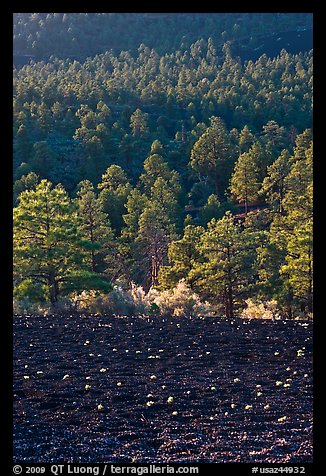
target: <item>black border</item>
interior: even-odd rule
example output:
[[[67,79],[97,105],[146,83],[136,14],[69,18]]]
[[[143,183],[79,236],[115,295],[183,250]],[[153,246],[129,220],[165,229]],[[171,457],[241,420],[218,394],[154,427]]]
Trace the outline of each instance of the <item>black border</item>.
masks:
[[[6,383],[1,385],[1,406],[2,414],[1,437],[4,454],[0,461],[8,470],[0,471],[4,474],[13,474],[12,466],[13,456],[13,422],[12,403],[13,399],[12,386],[13,379],[12,364],[13,345],[12,312],[12,179],[13,172],[12,165],[12,75],[13,62],[12,57],[12,40],[13,36],[12,15],[17,12],[27,13],[31,11],[44,12],[102,12],[106,10],[117,12],[132,12],[140,13],[148,11],[152,12],[221,13],[235,12],[250,13],[258,12],[267,13],[313,13],[314,33],[314,67],[315,71],[314,82],[315,93],[314,118],[314,142],[315,156],[314,169],[315,173],[314,182],[315,189],[314,196],[314,246],[318,254],[320,242],[320,223],[323,217],[317,207],[322,203],[319,181],[321,177],[319,166],[322,159],[320,145],[321,124],[317,117],[321,114],[321,102],[322,92],[320,68],[322,64],[320,43],[322,23],[322,15],[321,2],[311,1],[301,5],[295,1],[251,2],[200,3],[194,10],[195,5],[175,3],[171,6],[165,3],[146,5],[137,4],[109,5],[105,8],[98,2],[93,2],[87,6],[81,2],[33,2],[25,3],[14,2],[1,11],[2,27],[1,25],[2,63],[1,76],[3,94],[1,99],[5,101],[2,118],[2,151],[3,155],[1,188],[5,190],[5,198],[2,202],[1,211],[3,211],[1,244],[3,250],[0,256],[5,269],[1,273],[2,282],[0,288],[3,293],[1,301],[3,311],[1,324],[2,336],[0,347],[1,353],[0,361],[2,366],[1,380]],[[321,286],[321,262],[318,256],[314,270],[316,281],[314,333],[313,339],[314,351],[314,448],[313,464],[305,464],[307,475],[320,473],[317,468],[321,467],[322,459],[321,391],[322,343],[321,323],[323,319],[320,296]],[[200,475],[207,469],[217,468],[217,475],[228,474],[249,475],[254,464],[248,463],[202,463],[189,466],[198,466]],[[258,468],[287,466],[285,464],[269,464],[257,463]],[[51,474],[49,464],[41,464],[48,469],[45,474]],[[299,464],[290,464],[289,466],[304,466]],[[164,465],[152,463],[159,467]],[[142,464],[138,466],[148,466],[148,464]]]

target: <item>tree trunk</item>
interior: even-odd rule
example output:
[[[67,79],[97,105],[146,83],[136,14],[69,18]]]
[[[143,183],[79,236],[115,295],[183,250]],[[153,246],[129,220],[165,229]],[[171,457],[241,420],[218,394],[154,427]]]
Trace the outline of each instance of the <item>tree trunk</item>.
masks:
[[[50,301],[52,306],[55,307],[58,300],[58,284],[53,274],[50,274],[48,278],[48,284],[50,292]]]
[[[228,292],[228,312],[229,316],[228,317],[232,319],[234,318],[234,309],[233,294],[232,287],[229,287]]]
[[[158,269],[159,265],[157,256],[153,255],[152,257],[151,268],[151,286],[156,286],[158,283]]]

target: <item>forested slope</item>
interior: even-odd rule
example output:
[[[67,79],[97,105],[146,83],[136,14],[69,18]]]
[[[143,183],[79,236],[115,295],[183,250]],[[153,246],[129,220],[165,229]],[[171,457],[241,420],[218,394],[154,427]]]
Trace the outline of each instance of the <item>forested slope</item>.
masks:
[[[312,27],[310,14],[16,14],[14,24],[14,55],[33,55],[34,61],[14,67],[14,191],[15,295],[20,304],[72,302],[80,292],[93,293],[92,304],[118,283],[125,300],[132,282],[152,290],[153,300],[143,305],[164,307],[157,293],[177,287],[180,281],[218,313],[233,317],[242,312],[250,299],[271,307],[284,316],[310,315],[312,310],[312,107],[313,63],[312,51],[290,54],[283,48],[274,58],[263,54],[256,60],[243,61],[234,54],[235,42],[243,41],[255,50],[259,35]]]
[[[207,39],[212,36],[215,42],[222,44],[226,41],[236,42],[241,41],[253,48],[257,45],[258,37],[262,35],[269,35],[285,31],[307,28],[311,28],[312,14],[296,13],[289,15],[285,13],[272,13],[268,14],[256,13],[99,13],[16,13],[14,17],[14,55],[35,55],[39,59],[48,59],[52,54],[61,58],[69,57],[81,60],[112,49],[116,53],[126,50],[135,53],[140,43],[145,43],[149,48],[153,48],[160,54],[186,49],[199,38]]]

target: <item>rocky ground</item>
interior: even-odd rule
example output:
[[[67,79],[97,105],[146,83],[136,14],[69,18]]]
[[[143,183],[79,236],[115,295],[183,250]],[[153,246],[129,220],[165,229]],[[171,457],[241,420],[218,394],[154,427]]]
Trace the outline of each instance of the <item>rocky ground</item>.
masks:
[[[69,462],[73,463],[122,462],[180,463],[205,462],[236,462],[303,463],[312,461],[312,323],[296,321],[257,321],[152,317],[148,318],[78,317],[58,317],[14,316],[14,462]]]

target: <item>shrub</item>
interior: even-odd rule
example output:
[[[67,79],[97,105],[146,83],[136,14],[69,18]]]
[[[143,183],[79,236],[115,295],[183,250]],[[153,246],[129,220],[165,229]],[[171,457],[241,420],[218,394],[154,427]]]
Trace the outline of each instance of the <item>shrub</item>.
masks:
[[[265,302],[260,302],[262,301],[257,302],[250,299],[246,299],[247,308],[243,309],[240,315],[241,318],[258,319],[278,319],[281,317],[278,313],[277,301],[273,300]]]
[[[149,314],[153,315],[192,316],[212,316],[216,315],[216,310],[212,305],[207,302],[202,302],[197,294],[195,294],[184,280],[180,280],[176,287],[171,290],[160,291],[156,289],[152,289],[146,294],[143,288],[132,283],[129,289],[124,288],[120,283],[116,283],[113,287],[112,291],[106,294],[102,292],[94,290],[83,291],[79,293],[74,292],[70,294],[68,299],[59,301],[54,309],[46,303],[38,304],[31,302],[28,297],[14,301],[14,313],[19,314],[27,313],[40,314],[44,315],[57,313],[61,314],[75,312],[82,312],[94,314],[139,315]]]
[[[209,303],[205,302],[206,303],[201,302],[199,296],[193,292],[188,284],[183,279],[171,290],[159,291],[155,289],[150,290],[147,296],[148,301],[157,305],[161,314],[166,314],[176,316],[194,316],[198,315],[205,316],[214,315],[214,309]]]
[[[15,298],[13,300],[13,314],[29,314],[40,315],[45,316],[53,314],[67,314],[71,313],[72,309],[72,304],[70,300],[61,300],[57,302],[55,308],[50,304],[45,302],[43,303],[38,303],[31,301],[29,297],[27,295],[19,300]]]
[[[81,310],[92,313],[105,314],[135,315],[145,313],[149,305],[147,301],[145,292],[143,288],[132,283],[130,289],[126,289],[118,283],[114,285],[112,290],[107,295],[94,290],[88,291],[83,291],[82,293],[73,295],[73,299],[76,310]]]

